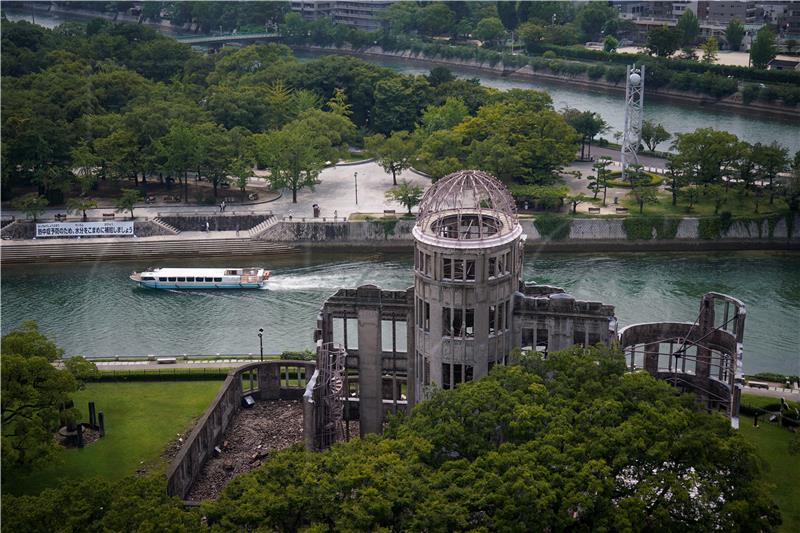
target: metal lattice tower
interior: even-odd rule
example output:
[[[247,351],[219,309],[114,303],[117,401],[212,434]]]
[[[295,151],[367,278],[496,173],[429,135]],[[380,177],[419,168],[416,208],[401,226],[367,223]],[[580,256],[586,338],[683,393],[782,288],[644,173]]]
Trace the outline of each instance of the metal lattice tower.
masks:
[[[639,163],[638,152],[642,137],[643,111],[645,72],[644,64],[638,68],[634,65],[627,67],[624,135],[621,152],[621,159],[622,177],[624,180],[627,165]]]
[[[347,352],[340,346],[333,343],[324,343],[318,349],[317,367],[319,374],[314,390],[314,401],[317,405],[314,414],[314,424],[315,430],[314,449],[321,450],[328,448],[335,442],[343,437],[343,403],[346,399],[344,383],[344,369]]]

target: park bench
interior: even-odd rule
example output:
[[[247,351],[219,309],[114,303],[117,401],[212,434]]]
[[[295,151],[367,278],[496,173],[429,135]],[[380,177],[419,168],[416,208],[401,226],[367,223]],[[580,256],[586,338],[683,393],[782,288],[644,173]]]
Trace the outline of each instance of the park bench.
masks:
[[[57,214],[53,217],[58,221],[65,220],[67,219],[67,215],[65,214]]]
[[[589,213],[598,214],[602,211],[601,210],[599,207],[589,207],[588,210]]]
[[[168,195],[163,197],[163,201],[169,203],[180,203],[182,199],[178,196],[176,196]]]
[[[175,357],[161,357],[157,358],[157,364],[175,364],[177,361]]]
[[[109,218],[113,219],[115,216],[115,214],[113,213],[102,213],[102,217],[105,219],[109,219]]]
[[[156,197],[151,195],[145,198],[145,202],[146,204],[150,204],[155,203],[156,199]]]
[[[247,197],[248,197],[248,200],[253,201],[258,199],[258,194],[256,193],[249,193]]]
[[[395,210],[384,210],[384,214],[387,215],[394,215],[396,213]]]
[[[621,207],[617,207],[616,209],[616,213],[623,213],[621,214],[627,213],[629,212],[628,208]]]

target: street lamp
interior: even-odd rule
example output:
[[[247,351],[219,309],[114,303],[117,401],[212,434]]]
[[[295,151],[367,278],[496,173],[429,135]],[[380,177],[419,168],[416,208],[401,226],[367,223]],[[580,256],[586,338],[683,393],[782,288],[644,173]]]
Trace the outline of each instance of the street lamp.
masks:
[[[258,333],[260,348],[260,361],[264,362],[263,361],[263,328],[259,328]]]
[[[358,205],[358,191],[357,178],[358,172],[354,172],[355,193],[355,204]]]

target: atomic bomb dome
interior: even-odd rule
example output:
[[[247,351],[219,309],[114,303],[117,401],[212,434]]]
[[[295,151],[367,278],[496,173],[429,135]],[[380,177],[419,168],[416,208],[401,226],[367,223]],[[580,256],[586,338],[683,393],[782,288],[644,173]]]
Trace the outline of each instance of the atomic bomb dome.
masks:
[[[442,244],[446,242],[453,246],[460,247],[483,244],[488,240],[494,241],[506,238],[514,239],[521,234],[513,198],[503,183],[490,174],[476,170],[463,170],[444,177],[435,183],[426,193],[421,202],[414,234],[417,239],[432,244]],[[453,242],[461,241],[460,245]]]

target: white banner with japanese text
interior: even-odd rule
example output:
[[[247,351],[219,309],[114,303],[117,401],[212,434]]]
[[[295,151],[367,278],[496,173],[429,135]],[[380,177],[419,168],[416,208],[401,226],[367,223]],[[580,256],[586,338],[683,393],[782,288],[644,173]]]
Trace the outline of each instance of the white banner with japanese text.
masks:
[[[72,222],[42,223],[36,224],[36,238],[46,238],[100,236],[108,237],[125,236],[134,236],[134,221],[103,221],[101,222]]]

